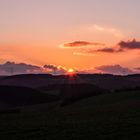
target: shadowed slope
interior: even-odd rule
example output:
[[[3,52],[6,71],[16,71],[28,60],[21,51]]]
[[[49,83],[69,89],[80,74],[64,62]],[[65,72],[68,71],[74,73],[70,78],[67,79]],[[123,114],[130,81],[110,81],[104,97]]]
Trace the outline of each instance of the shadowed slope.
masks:
[[[42,93],[39,91],[29,88],[25,87],[9,86],[0,86],[0,103],[2,104],[6,104],[10,107],[15,106],[22,106],[36,104],[45,103],[54,101],[58,100],[58,97],[56,96],[43,93]]]

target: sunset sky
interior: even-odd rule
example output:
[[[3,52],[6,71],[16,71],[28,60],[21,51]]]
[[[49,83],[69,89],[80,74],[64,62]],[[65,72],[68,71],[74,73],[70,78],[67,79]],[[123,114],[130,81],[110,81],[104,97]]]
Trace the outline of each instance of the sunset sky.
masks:
[[[86,70],[101,66],[118,65],[132,69],[140,67],[140,20],[139,16],[140,10],[140,0],[0,0],[0,63],[3,63],[7,61],[22,62],[35,65],[42,66],[46,64],[60,65],[68,68],[72,68],[80,70]]]

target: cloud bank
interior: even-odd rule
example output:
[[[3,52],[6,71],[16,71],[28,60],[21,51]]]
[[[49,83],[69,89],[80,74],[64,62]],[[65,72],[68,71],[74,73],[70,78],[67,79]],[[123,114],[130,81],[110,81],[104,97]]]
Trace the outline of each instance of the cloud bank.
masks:
[[[45,65],[42,67],[37,66],[23,63],[20,63],[10,62],[9,61],[3,64],[0,64],[0,75],[9,75],[26,74],[36,74],[40,73],[58,75],[63,75],[67,74],[67,69],[65,67],[59,66],[54,65],[50,64]],[[140,69],[139,67],[134,69],[134,71],[128,68],[120,66],[121,65],[104,65],[102,66],[101,66],[90,69],[79,71],[81,70],[77,70],[77,73],[105,73],[117,75],[126,75],[130,74],[139,73]]]
[[[128,68],[120,66],[121,65],[105,65],[97,67],[94,68],[102,73],[107,73],[117,75],[124,75],[133,74],[134,72]]]
[[[45,65],[42,67],[37,66],[23,63],[17,63],[8,61],[3,64],[0,64],[0,75],[10,75],[25,74],[33,74],[42,73],[51,74],[58,75],[62,75],[67,73],[67,69],[61,66],[58,66],[49,64]]]
[[[41,72],[41,68],[37,66],[27,64],[23,63],[19,63],[17,64],[14,62],[9,62],[9,61],[5,63],[0,65],[0,75],[6,75],[21,74],[36,73]]]

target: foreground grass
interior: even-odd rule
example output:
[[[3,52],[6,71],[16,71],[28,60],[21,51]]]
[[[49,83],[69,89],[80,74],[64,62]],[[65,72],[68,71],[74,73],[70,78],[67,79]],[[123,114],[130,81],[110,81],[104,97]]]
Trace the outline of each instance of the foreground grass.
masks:
[[[78,102],[68,106],[63,107],[59,107],[58,103],[56,108],[51,109],[41,112],[35,110],[38,106],[32,106],[34,111],[26,111],[26,106],[21,113],[17,114],[0,114],[0,139],[2,140],[6,139],[7,140],[55,140],[59,139],[64,140],[83,140],[87,139],[102,140],[136,140],[140,139],[140,92],[136,91],[136,92],[121,93],[101,95],[99,96],[89,98]],[[41,107],[45,109],[45,105]]]

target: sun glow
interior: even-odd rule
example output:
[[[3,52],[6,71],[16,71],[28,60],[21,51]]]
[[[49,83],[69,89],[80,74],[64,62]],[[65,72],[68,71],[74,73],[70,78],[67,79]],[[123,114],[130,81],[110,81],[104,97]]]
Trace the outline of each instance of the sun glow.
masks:
[[[68,69],[69,74],[70,73],[73,73],[74,71],[74,69]]]
[[[74,75],[75,74],[75,70],[71,68],[69,70],[68,68],[67,74],[70,75]]]

